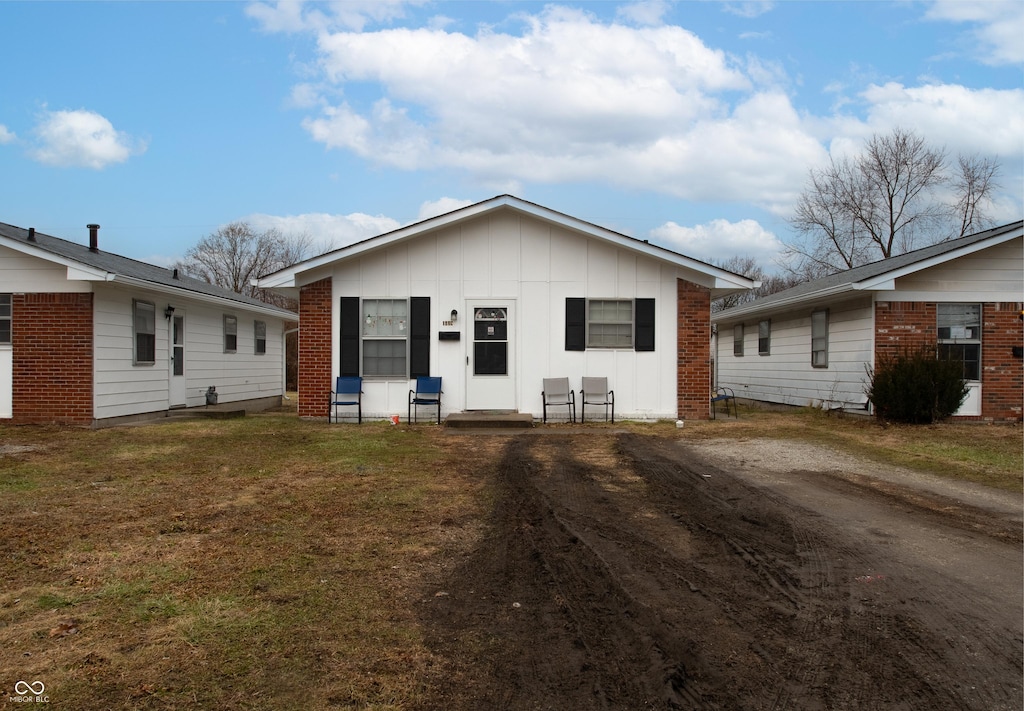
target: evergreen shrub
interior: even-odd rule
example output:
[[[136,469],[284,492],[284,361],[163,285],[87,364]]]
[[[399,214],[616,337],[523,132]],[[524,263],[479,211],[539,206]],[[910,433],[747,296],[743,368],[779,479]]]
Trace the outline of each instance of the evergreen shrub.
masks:
[[[969,390],[963,378],[963,363],[958,360],[939,360],[933,348],[923,348],[915,351],[908,350],[892,355],[884,355],[880,357],[874,369],[868,368],[869,383],[866,392],[875,409],[876,416],[881,420],[913,424],[928,424],[948,418],[959,409]]]

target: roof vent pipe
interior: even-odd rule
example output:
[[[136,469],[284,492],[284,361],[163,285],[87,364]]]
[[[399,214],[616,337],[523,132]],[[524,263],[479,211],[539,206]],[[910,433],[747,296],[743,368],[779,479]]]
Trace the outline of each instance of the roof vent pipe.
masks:
[[[90,239],[89,248],[91,252],[98,252],[98,231],[101,225],[97,224],[88,224],[87,227],[89,230]]]
[[[176,267],[173,270],[173,279],[177,280],[180,278],[179,275],[179,271]]]
[[[36,241],[35,234],[35,228],[31,226],[28,230],[28,235],[27,240],[30,242],[34,242]]]

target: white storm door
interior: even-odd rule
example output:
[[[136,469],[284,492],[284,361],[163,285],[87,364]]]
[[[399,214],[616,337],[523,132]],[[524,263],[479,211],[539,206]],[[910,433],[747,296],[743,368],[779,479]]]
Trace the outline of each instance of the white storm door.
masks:
[[[171,330],[169,340],[170,347],[169,360],[170,364],[169,387],[169,408],[185,407],[187,403],[187,390],[185,372],[185,332],[184,315],[173,315],[171,321]]]
[[[466,410],[516,410],[515,329],[515,313],[514,302],[507,300],[468,301],[466,311],[469,317],[467,345],[467,367]]]

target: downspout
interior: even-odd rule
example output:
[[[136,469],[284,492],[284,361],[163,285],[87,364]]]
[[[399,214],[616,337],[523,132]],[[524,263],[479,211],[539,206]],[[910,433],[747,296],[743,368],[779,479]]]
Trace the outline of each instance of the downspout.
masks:
[[[718,333],[719,331],[718,324],[711,324],[712,350],[713,377],[712,388],[717,390],[719,379],[719,359],[718,348],[719,344]]]
[[[286,393],[287,391],[287,339],[288,335],[299,332],[299,327],[293,329],[289,329],[282,332],[282,398],[285,400],[290,400]]]

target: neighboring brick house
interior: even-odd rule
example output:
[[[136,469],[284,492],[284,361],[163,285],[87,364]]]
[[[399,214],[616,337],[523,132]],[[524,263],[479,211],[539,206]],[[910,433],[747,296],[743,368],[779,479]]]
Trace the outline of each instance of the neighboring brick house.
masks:
[[[94,426],[206,403],[206,392],[213,386],[221,403],[239,402],[248,410],[279,404],[284,393],[283,332],[294,314],[166,269],[99,250],[98,225],[89,225],[89,245],[79,244],[0,222],[0,423],[55,423]]]
[[[324,419],[334,378],[344,375],[363,376],[363,416],[382,417],[406,412],[409,389],[419,374],[443,377],[443,413],[486,410],[516,411],[541,416],[543,378],[569,377],[571,387],[578,392],[582,376],[606,376],[614,392],[617,418],[709,418],[711,299],[752,288],[756,284],[745,277],[508,195],[501,196],[322,255],[261,279],[260,287],[280,290],[299,299],[299,415]]]
[[[1024,396],[1024,321],[1024,222],[1017,222],[825,277],[715,315],[718,384],[733,388],[738,396],[761,401],[862,411],[869,407],[866,394],[867,372],[881,355],[921,347],[935,348],[940,357],[962,359],[969,393],[957,417],[990,421],[1020,421]]]

